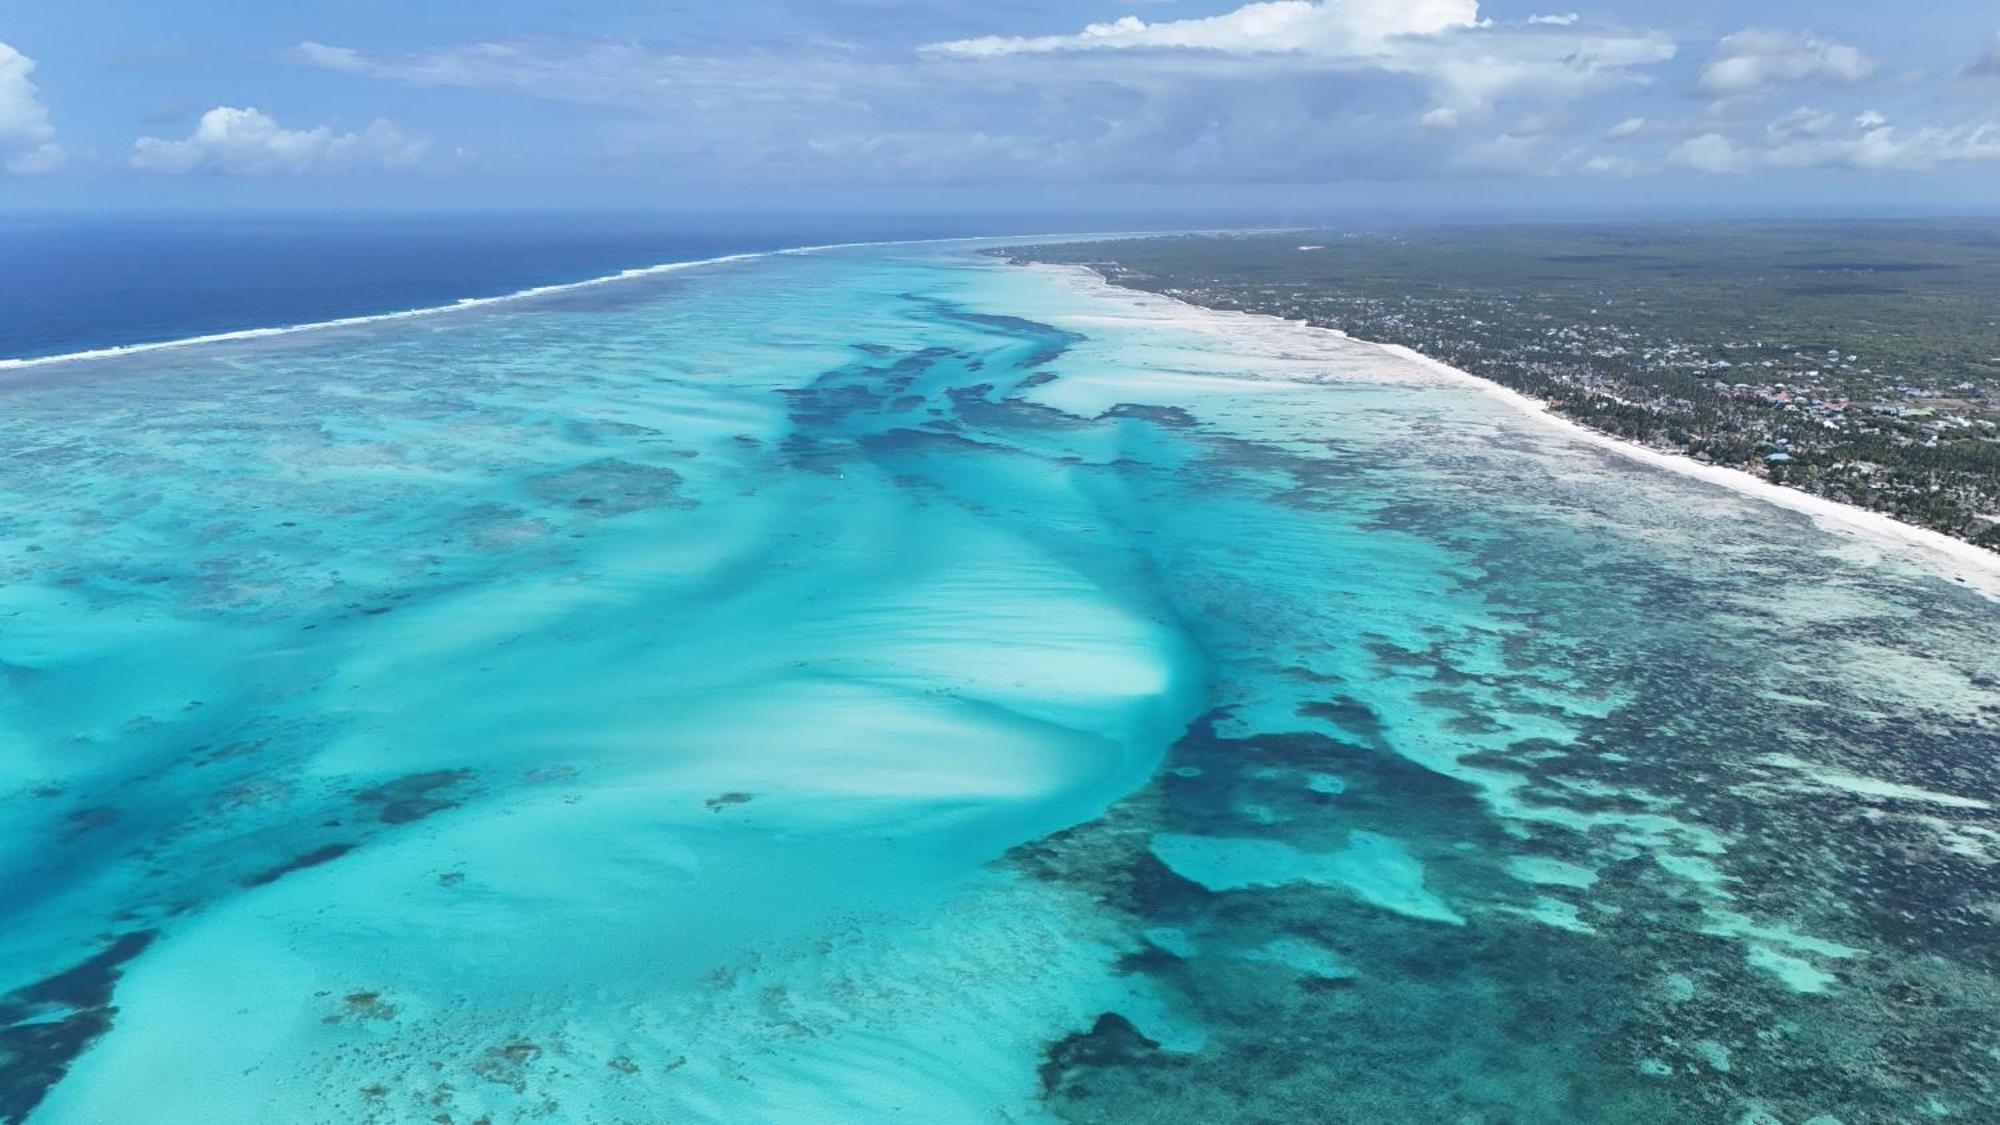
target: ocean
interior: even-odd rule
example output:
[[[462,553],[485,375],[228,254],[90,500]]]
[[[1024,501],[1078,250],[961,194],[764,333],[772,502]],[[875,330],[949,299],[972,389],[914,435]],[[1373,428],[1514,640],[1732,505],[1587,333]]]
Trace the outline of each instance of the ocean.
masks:
[[[1992,1118],[1998,1111],[2000,606],[1890,550],[1735,493],[1616,457],[1377,347],[1273,321],[1199,311],[955,243],[754,256],[428,315],[0,371],[0,1054],[0,1120],[261,1122],[324,1120],[1805,1122]],[[353,303],[214,317],[208,329],[356,314]]]
[[[814,244],[991,233],[991,227],[951,218],[755,221],[721,215],[679,220],[656,216],[502,212],[458,214],[332,214],[279,212],[266,215],[13,215],[0,221],[0,361],[36,358],[421,309],[592,279],[656,265]]]

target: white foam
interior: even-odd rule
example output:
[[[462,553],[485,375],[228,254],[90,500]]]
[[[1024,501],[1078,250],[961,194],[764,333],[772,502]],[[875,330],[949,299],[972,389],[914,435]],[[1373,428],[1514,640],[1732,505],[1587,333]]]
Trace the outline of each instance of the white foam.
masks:
[[[628,269],[615,274],[568,283],[538,286],[489,297],[461,298],[449,304],[353,316],[290,325],[252,328],[167,340],[115,346],[49,356],[0,359],[0,372],[86,360],[112,358],[199,345],[248,340],[376,323],[472,309],[701,267],[748,260],[768,255],[747,253]]]

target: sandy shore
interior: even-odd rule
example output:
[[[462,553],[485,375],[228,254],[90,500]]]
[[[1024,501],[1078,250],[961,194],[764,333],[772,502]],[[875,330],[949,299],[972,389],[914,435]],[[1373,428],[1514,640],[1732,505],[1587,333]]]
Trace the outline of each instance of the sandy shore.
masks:
[[[1211,325],[1216,318],[1286,326],[1305,335],[1324,334],[1394,355],[1503,403],[1577,441],[1650,466],[1697,479],[1810,517],[1818,527],[1916,561],[2000,603],[2000,555],[1959,539],[1900,521],[1894,517],[1778,485],[1743,470],[1715,465],[1634,443],[1583,425],[1553,412],[1546,403],[1403,346],[1359,339],[1346,333],[1269,315],[1210,309],[1173,297],[1118,285],[1087,266],[1043,266],[1073,276],[1084,276],[1100,286],[1156,299],[1184,315],[1198,316]]]

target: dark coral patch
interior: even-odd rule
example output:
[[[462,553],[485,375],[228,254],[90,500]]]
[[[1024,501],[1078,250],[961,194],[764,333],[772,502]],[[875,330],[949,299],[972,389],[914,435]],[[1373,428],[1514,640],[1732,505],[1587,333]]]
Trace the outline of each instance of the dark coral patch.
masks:
[[[156,937],[155,931],[138,931],[119,936],[103,950],[75,966],[0,998],[0,1045],[0,1123],[11,1125],[24,1121],[68,1070],[73,1061],[110,1027],[117,1010],[109,1004],[124,965],[144,950]]]
[[[1158,425],[1179,429],[1192,428],[1198,424],[1198,419],[1184,408],[1173,406],[1158,406],[1138,404],[1118,404],[1103,413],[1106,418],[1134,418],[1152,422]]]
[[[429,771],[408,775],[356,793],[355,800],[365,806],[372,806],[378,819],[385,824],[401,824],[415,822],[438,812],[457,807],[462,801],[464,791],[473,776],[472,771],[465,769]]]
[[[243,887],[256,887],[269,884],[292,872],[326,863],[339,858],[353,850],[354,845],[349,843],[334,843],[317,848],[276,866],[249,875],[239,881]]]
[[[1126,1018],[1114,1012],[1105,1012],[1098,1017],[1089,1031],[1065,1036],[1049,1045],[1038,1071],[1044,1095],[1053,1094],[1086,1076],[1092,1071],[1110,1067],[1140,1067],[1170,1065],[1174,1060],[1164,1052],[1158,1042],[1145,1036]]]
[[[1300,715],[1322,720],[1363,741],[1371,748],[1385,750],[1390,748],[1380,716],[1364,703],[1346,696],[1338,696],[1328,701],[1311,701],[1300,704],[1297,709]]]

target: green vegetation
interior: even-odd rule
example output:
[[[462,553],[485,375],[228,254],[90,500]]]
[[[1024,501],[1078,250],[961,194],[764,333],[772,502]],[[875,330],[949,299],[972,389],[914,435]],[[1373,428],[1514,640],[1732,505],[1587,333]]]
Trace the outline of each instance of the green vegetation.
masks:
[[[1541,399],[1568,417],[1621,437],[1754,472],[1805,491],[1884,512],[1993,548],[2000,548],[2000,222],[1967,220],[1663,225],[1462,227],[1353,233],[1326,231],[1159,237],[1023,247],[1003,252],[1019,260],[1089,264],[1114,282],[1212,307],[1273,314],[1411,348]]]

